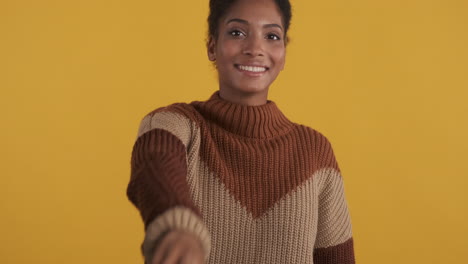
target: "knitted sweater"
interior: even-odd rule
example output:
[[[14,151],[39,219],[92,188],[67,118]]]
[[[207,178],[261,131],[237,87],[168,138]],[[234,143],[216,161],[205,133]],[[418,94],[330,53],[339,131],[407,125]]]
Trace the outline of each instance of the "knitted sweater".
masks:
[[[146,262],[150,263],[151,255],[157,242],[168,230],[175,229],[187,231],[195,234],[203,245],[206,263],[214,263],[317,264],[355,264],[351,223],[343,186],[343,181],[329,141],[321,134],[312,128],[289,121],[273,101],[268,100],[265,105],[249,106],[232,103],[221,98],[218,90],[207,100],[188,103],[177,103],[157,109],[145,116],[141,122],[131,159],[131,177],[127,190],[128,197],[141,213],[145,226],[145,237],[142,247]]]

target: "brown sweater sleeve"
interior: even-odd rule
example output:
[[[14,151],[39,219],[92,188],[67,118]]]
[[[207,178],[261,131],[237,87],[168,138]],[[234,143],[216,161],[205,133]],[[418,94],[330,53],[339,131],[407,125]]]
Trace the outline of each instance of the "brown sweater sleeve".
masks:
[[[142,217],[146,231],[145,238],[142,248],[145,259],[149,262],[156,242],[163,234],[171,229],[182,229],[193,233],[199,237],[208,256],[209,252],[209,234],[202,221],[202,215],[191,199],[189,186],[187,180],[186,144],[190,141],[190,121],[178,114],[167,112],[153,112],[144,118],[140,125],[139,134],[133,148],[131,160],[131,175],[127,190],[127,196],[139,211]]]
[[[181,141],[174,135],[167,131],[162,129],[153,129],[140,136],[134,146],[132,154],[131,165],[131,178],[128,186],[127,193],[130,200],[139,210],[144,222],[146,229],[150,223],[156,216],[160,215],[166,210],[176,206],[183,206],[192,210],[196,215],[200,215],[199,211],[193,204],[189,195],[189,190],[186,180],[187,168],[186,163],[185,148]]]

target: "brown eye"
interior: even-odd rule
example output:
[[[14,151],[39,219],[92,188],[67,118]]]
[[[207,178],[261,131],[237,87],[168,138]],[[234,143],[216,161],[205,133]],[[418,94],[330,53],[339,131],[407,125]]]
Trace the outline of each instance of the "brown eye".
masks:
[[[273,40],[280,40],[281,39],[278,35],[274,34],[268,34],[267,37],[268,39]]]
[[[234,37],[239,37],[244,35],[245,34],[238,30],[231,30],[230,32],[229,30],[229,35],[233,36]]]

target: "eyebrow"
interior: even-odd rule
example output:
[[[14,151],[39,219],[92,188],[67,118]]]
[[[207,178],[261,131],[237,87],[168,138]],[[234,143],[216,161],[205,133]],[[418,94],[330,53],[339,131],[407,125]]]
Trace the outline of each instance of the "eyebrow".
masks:
[[[232,22],[236,22],[248,25],[250,23],[247,21],[242,19],[236,18],[234,18],[229,20],[225,23],[228,24]],[[265,24],[264,23],[263,28],[276,27],[281,29],[282,31],[282,27],[280,25],[273,23],[271,24]]]

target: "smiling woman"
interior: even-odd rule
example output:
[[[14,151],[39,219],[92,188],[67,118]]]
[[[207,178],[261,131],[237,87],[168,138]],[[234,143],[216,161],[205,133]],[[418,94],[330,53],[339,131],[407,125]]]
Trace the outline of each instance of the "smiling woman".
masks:
[[[217,36],[210,36],[208,44],[208,55],[210,60],[215,61],[219,75],[220,93],[221,97],[233,102],[251,105],[266,104],[269,87],[284,67],[285,61],[285,31],[281,11],[274,1],[238,1],[218,22]]]
[[[285,66],[287,34],[291,17],[291,8],[288,0],[210,0],[208,59],[215,63],[219,79],[219,89],[208,100],[174,104],[156,109],[143,118],[133,150],[131,179],[127,189],[128,198],[140,210],[147,232],[142,247],[146,263],[285,263],[348,264],[355,262],[350,218],[343,188],[343,181],[330,144],[326,137],[312,128],[291,122],[268,97],[268,89]]]

